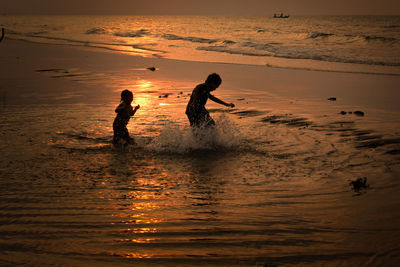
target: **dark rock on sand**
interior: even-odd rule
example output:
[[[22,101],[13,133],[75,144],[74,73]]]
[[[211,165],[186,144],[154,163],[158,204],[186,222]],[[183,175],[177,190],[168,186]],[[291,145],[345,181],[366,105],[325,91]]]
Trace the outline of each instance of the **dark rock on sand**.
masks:
[[[0,42],[3,40],[5,35],[4,28],[2,28],[2,33],[0,38]]]
[[[354,181],[352,181],[348,184],[351,185],[353,190],[358,193],[360,192],[360,190],[369,188],[369,184],[367,184],[367,179],[365,176],[364,178],[360,178]]]
[[[345,111],[341,111],[340,114],[342,115],[346,115],[348,113]]]
[[[400,150],[398,149],[392,149],[394,150],[387,151],[386,154],[395,155],[400,155]]]
[[[154,67],[148,67],[150,68],[146,68],[151,71],[155,71],[157,69]]]
[[[336,97],[332,97],[327,99],[330,101],[336,101]]]
[[[360,111],[354,111],[354,114],[358,116],[364,116],[364,112]]]
[[[168,98],[170,94],[171,95],[173,94],[171,93],[164,93],[161,95],[159,95],[159,98]]]

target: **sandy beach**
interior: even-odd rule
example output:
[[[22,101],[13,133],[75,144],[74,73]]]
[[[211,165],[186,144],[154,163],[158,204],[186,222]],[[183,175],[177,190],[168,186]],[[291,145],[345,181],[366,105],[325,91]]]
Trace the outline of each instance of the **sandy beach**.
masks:
[[[0,217],[1,264],[92,266],[100,265],[118,266],[134,264],[175,266],[179,265],[236,266],[274,266],[295,264],[336,266],[345,265],[395,266],[399,261],[400,218],[398,198],[400,162],[400,76],[286,69],[237,64],[195,62],[127,55],[107,50],[34,43],[6,38],[0,45],[1,148]],[[192,89],[213,72],[219,73],[224,81],[214,94],[236,105],[233,110],[210,102],[207,107],[220,126],[215,136],[200,144],[193,139],[184,110]],[[126,151],[115,150],[110,143],[112,136],[112,124],[122,88],[133,90],[135,103],[142,107],[127,126],[139,146]],[[356,190],[349,182],[368,177],[369,187]]]

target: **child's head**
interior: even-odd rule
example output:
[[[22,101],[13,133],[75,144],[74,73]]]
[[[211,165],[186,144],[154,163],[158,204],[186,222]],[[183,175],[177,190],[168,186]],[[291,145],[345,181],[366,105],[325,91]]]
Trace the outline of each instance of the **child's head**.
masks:
[[[210,90],[214,90],[219,87],[219,86],[222,82],[222,80],[218,74],[214,73],[208,76],[205,82],[208,85],[213,89]]]
[[[133,93],[131,91],[127,90],[123,90],[121,93],[121,101],[128,103],[131,103],[133,100]]]

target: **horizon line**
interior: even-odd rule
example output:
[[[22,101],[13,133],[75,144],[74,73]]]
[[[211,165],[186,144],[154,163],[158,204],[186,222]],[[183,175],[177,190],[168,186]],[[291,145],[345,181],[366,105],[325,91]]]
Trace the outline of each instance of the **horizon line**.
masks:
[[[0,14],[0,16],[226,16],[249,17],[271,17],[275,14],[283,13],[284,15],[288,15],[296,17],[307,16],[400,16],[400,13],[396,14],[297,14],[293,14],[281,12],[274,12],[276,13],[267,14],[261,15],[263,14],[199,14],[186,14],[182,13],[170,14],[166,14],[162,13],[158,14],[151,14],[129,13],[122,13],[118,14],[114,13],[70,13],[66,14],[58,13],[10,13],[8,14],[4,13]]]

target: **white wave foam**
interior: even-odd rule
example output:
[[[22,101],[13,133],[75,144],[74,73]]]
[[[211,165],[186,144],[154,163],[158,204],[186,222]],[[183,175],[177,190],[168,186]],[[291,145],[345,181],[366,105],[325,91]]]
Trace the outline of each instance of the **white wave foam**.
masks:
[[[182,128],[174,124],[170,124],[165,126],[157,137],[152,140],[145,148],[151,151],[162,153],[175,153],[182,154],[197,150],[207,150],[222,151],[231,150],[240,147],[242,141],[238,127],[223,114],[216,119],[216,126],[208,128],[194,128],[186,127]]]

